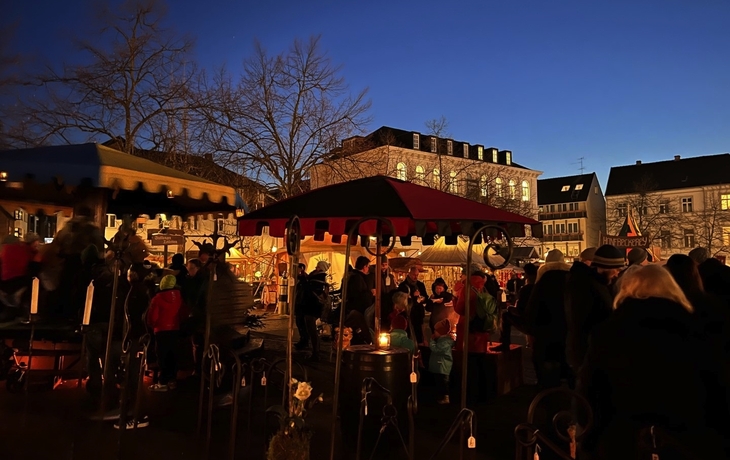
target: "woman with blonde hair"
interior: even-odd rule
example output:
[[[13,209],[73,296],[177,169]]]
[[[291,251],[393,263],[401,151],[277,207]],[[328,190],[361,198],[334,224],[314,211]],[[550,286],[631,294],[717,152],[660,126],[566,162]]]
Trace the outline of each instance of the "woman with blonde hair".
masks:
[[[580,390],[593,406],[596,426],[582,446],[589,458],[600,459],[631,458],[650,458],[652,452],[641,450],[640,433],[653,427],[671,438],[657,454],[662,458],[726,458],[723,439],[727,434],[715,418],[708,416],[707,407],[726,404],[726,386],[720,383],[721,365],[713,358],[711,345],[700,338],[692,306],[669,272],[660,266],[649,265],[626,274],[615,300],[613,315],[593,332],[580,378]]]

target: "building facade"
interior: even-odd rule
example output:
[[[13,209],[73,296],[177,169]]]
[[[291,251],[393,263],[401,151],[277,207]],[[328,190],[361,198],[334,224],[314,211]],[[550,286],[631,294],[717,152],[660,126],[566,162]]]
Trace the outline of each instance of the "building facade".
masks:
[[[636,222],[637,230],[650,238],[652,247],[657,248],[662,259],[678,253],[686,254],[695,247],[706,247],[713,256],[726,257],[730,251],[730,154],[724,154],[685,158],[676,155],[673,160],[648,163],[638,161],[632,165],[612,167],[606,191],[608,234],[616,234],[629,212]]]
[[[385,175],[431,187],[537,219],[537,179],[541,172],[529,169],[513,161],[513,152],[482,145],[387,127],[382,127],[366,136],[356,136],[344,140],[341,147],[333,152],[330,159],[312,168],[310,175],[312,189],[359,178],[377,175]]]
[[[537,180],[537,194],[539,209],[539,219],[543,225],[543,235],[540,246],[540,253],[542,258],[552,249],[560,249],[567,258],[575,258],[586,248],[599,246],[600,233],[606,231],[606,203],[596,173]]]

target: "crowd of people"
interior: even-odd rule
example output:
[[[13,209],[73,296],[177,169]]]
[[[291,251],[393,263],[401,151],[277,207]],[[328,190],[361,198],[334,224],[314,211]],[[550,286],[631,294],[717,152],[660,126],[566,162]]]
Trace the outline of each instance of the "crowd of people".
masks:
[[[347,282],[346,326],[353,328],[353,344],[372,342],[375,277],[381,275],[381,329],[391,332],[391,345],[414,350],[430,350],[428,361],[421,364],[435,376],[439,404],[449,404],[449,376],[456,356],[464,352],[460,337],[468,327],[469,399],[485,385],[479,360],[487,353],[509,351],[513,328],[526,334],[540,389],[562,386],[576,390],[588,400],[594,413],[594,426],[581,445],[581,456],[598,459],[633,458],[641,448],[641,431],[654,427],[663,435],[664,451],[682,453],[678,458],[722,458],[730,453],[730,268],[700,248],[687,255],[672,255],[664,265],[652,263],[646,250],[637,247],[627,253],[609,245],[584,250],[576,260],[569,264],[560,250],[549,251],[543,264],[526,264],[523,278],[513,277],[505,287],[507,302],[502,302],[501,289],[494,278],[478,268],[467,271],[451,292],[443,279],[436,279],[429,292],[419,278],[422,268],[413,265],[402,282],[397,285],[385,258],[372,268],[367,257],[358,257]],[[469,318],[464,318],[467,295],[471,305]],[[496,330],[500,330],[501,343],[493,344]],[[464,290],[466,276],[470,277],[470,293]],[[425,321],[426,312],[430,312],[430,321]]]

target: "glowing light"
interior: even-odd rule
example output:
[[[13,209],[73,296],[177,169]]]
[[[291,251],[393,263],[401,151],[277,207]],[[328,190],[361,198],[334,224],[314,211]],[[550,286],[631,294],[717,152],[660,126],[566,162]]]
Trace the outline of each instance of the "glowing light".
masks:
[[[406,255],[406,253],[405,252],[401,252],[398,254],[402,257],[405,257]]]
[[[276,246],[272,246],[271,251],[272,252],[276,252],[278,248]]]
[[[5,171],[1,171],[0,174],[0,181],[7,181],[8,177],[8,173]]]
[[[378,338],[378,344],[380,349],[386,349],[390,348],[391,338],[391,337],[389,333],[381,333]]]
[[[260,278],[262,275],[261,271],[256,271],[254,274],[254,275],[256,278]]]

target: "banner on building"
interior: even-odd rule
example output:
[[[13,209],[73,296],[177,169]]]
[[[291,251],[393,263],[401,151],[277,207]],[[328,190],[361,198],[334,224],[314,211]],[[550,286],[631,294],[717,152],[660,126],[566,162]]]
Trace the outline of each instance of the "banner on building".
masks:
[[[601,245],[612,245],[620,249],[623,248],[632,248],[637,247],[646,248],[650,248],[650,239],[648,235],[638,236],[601,235]]]

